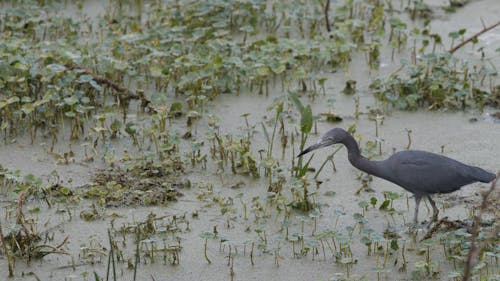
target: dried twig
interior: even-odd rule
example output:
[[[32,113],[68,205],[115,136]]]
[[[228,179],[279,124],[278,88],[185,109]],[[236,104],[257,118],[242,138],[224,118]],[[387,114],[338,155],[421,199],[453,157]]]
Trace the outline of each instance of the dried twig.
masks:
[[[67,237],[59,244],[54,247],[57,249],[58,249],[65,245],[68,241],[69,240],[69,236],[65,236]]]
[[[465,40],[456,46],[450,49],[449,52],[453,54],[456,51],[463,46],[472,41],[476,39],[481,35],[486,32],[500,25],[500,21],[498,21],[498,22],[488,27],[485,27],[480,31],[474,34],[470,37]],[[484,26],[484,23],[483,24]]]
[[[59,254],[70,255],[69,253],[56,247],[49,245],[45,244],[43,245],[38,245],[33,248],[32,251],[35,255],[34,257],[37,258],[41,258],[47,255],[52,254]]]
[[[463,228],[467,227],[466,224],[458,220],[452,221],[448,220],[448,217],[444,217],[435,224],[425,235],[421,240],[422,241],[431,238],[437,231],[441,229],[445,229],[447,231]]]
[[[468,281],[470,278],[470,274],[472,266],[472,259],[477,249],[476,241],[478,236],[478,232],[479,224],[481,223],[481,219],[484,212],[488,206],[488,199],[489,195],[493,192],[496,186],[498,180],[500,176],[500,172],[498,172],[496,178],[492,182],[489,190],[488,190],[482,194],[482,202],[480,208],[479,213],[474,216],[473,224],[471,234],[472,234],[471,239],[471,244],[465,265],[463,277],[462,281]]]
[[[28,239],[31,239],[33,235],[32,231],[29,229],[24,218],[23,207],[23,203],[26,197],[30,194],[27,194],[31,191],[28,189],[21,192],[18,197],[18,203],[17,201],[18,206],[16,212],[16,223],[20,225],[21,225],[22,228],[25,234]]]
[[[135,99],[141,100],[142,104],[144,108],[150,106],[150,101],[141,92],[135,93],[132,91],[105,77],[99,75],[88,69],[84,67],[72,64],[66,64],[65,66],[67,70],[79,70],[86,74],[90,75],[98,83],[107,85],[120,94],[121,98],[128,99]]]

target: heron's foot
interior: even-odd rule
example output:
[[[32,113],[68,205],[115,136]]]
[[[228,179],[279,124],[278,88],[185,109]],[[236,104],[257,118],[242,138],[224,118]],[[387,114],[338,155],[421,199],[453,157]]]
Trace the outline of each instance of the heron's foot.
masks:
[[[414,221],[407,223],[408,229],[409,227],[409,232],[417,232],[422,229],[422,223],[420,223],[417,221]]]
[[[430,221],[428,222],[427,226],[429,229],[431,225],[435,223],[438,223],[439,222],[438,217],[438,213],[436,212],[434,212],[432,217]]]
[[[410,236],[415,238],[419,236],[422,233],[426,231],[425,225],[422,224],[424,223],[408,223],[407,226],[408,228],[406,233]]]
[[[432,226],[435,225],[436,222],[437,224],[438,220],[433,217],[426,225],[427,228],[430,229],[431,229]]]
[[[439,221],[437,213],[436,215],[433,215],[432,220],[434,222],[438,222]]]

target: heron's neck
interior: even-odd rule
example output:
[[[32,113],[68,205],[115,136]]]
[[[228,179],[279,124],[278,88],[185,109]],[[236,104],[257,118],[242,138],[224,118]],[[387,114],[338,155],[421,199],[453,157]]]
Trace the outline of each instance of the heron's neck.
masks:
[[[369,174],[385,178],[384,177],[382,167],[379,165],[381,161],[371,161],[363,157],[360,153],[359,147],[357,143],[353,137],[351,135],[342,142],[346,147],[348,151],[348,159],[352,165],[358,169],[363,171]]]

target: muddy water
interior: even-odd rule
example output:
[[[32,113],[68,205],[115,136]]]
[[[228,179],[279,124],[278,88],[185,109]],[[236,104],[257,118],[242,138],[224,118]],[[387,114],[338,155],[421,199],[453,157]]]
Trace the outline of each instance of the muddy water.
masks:
[[[108,209],[104,211],[107,215],[120,215],[114,221],[115,226],[144,220],[150,212],[170,218],[174,215],[181,216],[187,213],[190,223],[190,231],[183,231],[177,235],[181,238],[180,266],[164,265],[159,260],[154,264],[140,264],[138,272],[138,280],[147,280],[153,276],[155,280],[222,280],[230,278],[230,269],[227,265],[227,250],[221,253],[219,242],[215,240],[208,241],[208,255],[212,262],[209,266],[203,257],[203,241],[198,235],[203,231],[211,231],[215,225],[220,234],[228,237],[238,248],[233,267],[236,280],[326,280],[337,273],[346,274],[346,268],[334,263],[334,258],[327,252],[325,262],[321,252],[313,262],[310,254],[306,257],[294,258],[290,243],[281,244],[279,267],[274,264],[274,255],[255,251],[254,266],[250,264],[249,250],[243,255],[244,242],[248,240],[259,241],[254,231],[259,224],[250,212],[248,220],[243,219],[241,204],[235,202],[236,214],[227,227],[227,216],[222,216],[218,206],[205,207],[206,203],[196,199],[196,195],[202,191],[196,185],[190,189],[181,191],[185,194],[179,201],[166,207]],[[413,113],[393,112],[379,129],[383,142],[384,158],[395,150],[405,149],[407,142],[405,127],[412,130],[412,148],[440,152],[443,145],[447,156],[494,171],[498,167],[500,156],[496,140],[500,139],[498,124],[488,121],[468,122],[475,115],[468,113],[440,113],[418,112]],[[376,191],[372,193],[363,192],[357,197],[353,192],[361,186],[355,178],[360,173],[348,164],[344,148],[335,157],[337,173],[332,173],[328,166],[319,177],[325,181],[318,192],[318,202],[324,204],[321,210],[322,214],[317,223],[318,230],[334,228],[342,232],[353,223],[352,214],[361,212],[358,202],[375,197],[381,202],[384,190],[401,193],[403,197],[394,203],[394,208],[402,214],[392,217],[376,210],[369,210],[366,215],[369,222],[364,226],[380,233],[388,226],[407,239],[407,249],[417,249],[419,245],[414,243],[406,235],[405,219],[411,219],[413,211],[413,201],[410,197],[409,210],[406,204],[407,193],[395,185],[376,178],[370,186]],[[112,222],[110,217],[92,222],[82,222],[78,217],[81,210],[89,206],[91,202],[83,202],[72,210],[74,218],[69,222],[66,214],[57,214],[56,208],[42,210],[37,217],[44,227],[56,229],[55,241],[60,241],[67,236],[71,238],[66,251],[72,253],[78,267],[72,271],[70,257],[56,255],[48,256],[42,262],[36,261],[27,267],[21,260],[16,263],[16,272],[34,272],[43,280],[82,280],[81,273],[95,271],[104,277],[106,266],[106,257],[96,258],[96,265],[85,265],[89,261],[79,258],[82,246],[89,246],[89,240],[108,248],[106,232]],[[244,193],[242,200],[250,206],[252,197],[259,196],[265,203],[266,191],[266,180],[251,180],[246,177],[236,177],[229,174],[222,181],[219,177],[201,172],[193,172],[190,176],[192,182],[211,182],[215,193],[225,197],[234,197],[239,193]],[[221,127],[232,133],[238,132],[233,120],[238,120],[242,109],[252,112],[252,116],[263,116],[268,113],[264,109],[270,98],[244,95],[239,97],[228,96],[219,100],[212,110],[222,116]],[[438,196],[436,200],[441,210],[441,216],[448,216],[452,219],[465,219],[468,211],[466,202],[476,201],[478,190],[484,189],[484,184],[474,184],[451,195]],[[374,139],[374,123],[363,116],[357,121],[348,118],[352,111],[353,104],[348,97],[345,101],[339,100],[339,113],[348,119],[337,126],[345,127],[351,123],[355,123],[364,140]],[[352,250],[358,262],[352,269],[351,277],[356,276],[370,275],[376,265],[375,257],[366,257],[366,248],[354,237]],[[76,182],[84,181],[94,168],[74,164],[56,167],[61,175],[72,178]],[[276,248],[282,216],[272,212],[271,218],[265,223],[269,244]],[[26,165],[36,152],[27,147],[9,153],[8,157]],[[54,167],[50,160],[42,158],[33,164],[32,170],[44,175]],[[132,280],[132,271],[126,268],[126,264],[118,263],[120,280]],[[388,273],[380,275],[382,280],[392,280],[399,266],[387,266]],[[313,162],[313,167],[318,167],[327,153],[317,153]],[[410,271],[414,262],[423,259],[407,251]],[[300,232],[300,223],[293,218],[289,233]],[[332,127],[331,123],[318,123],[318,131],[323,132]],[[426,220],[431,214],[423,206],[420,220]],[[320,112],[322,104],[319,99],[314,105],[315,111]],[[336,191],[335,197],[321,196],[327,191]],[[313,226],[310,222],[306,224],[306,233],[310,235]],[[5,167],[15,167],[14,160],[4,162]],[[240,182],[245,183],[238,189],[229,188]],[[133,257],[133,249],[126,247],[129,257]],[[451,269],[445,264],[439,269],[445,272]],[[189,218],[196,210],[200,218]],[[133,245],[132,237],[128,235],[128,245]],[[344,216],[338,217],[337,210],[345,212]],[[408,274],[400,274],[400,278],[407,278]],[[249,122],[258,122],[258,117]],[[25,280],[19,276],[15,280]],[[0,266],[5,266],[3,259]],[[256,140],[262,137],[257,134]],[[38,206],[37,202],[30,203]],[[437,258],[443,255],[438,253]]]
[[[221,215],[220,206],[206,207],[207,202],[198,201],[196,195],[203,191],[195,185],[192,189],[181,190],[184,194],[180,201],[165,207],[143,208],[120,208],[103,210],[108,215],[120,215],[114,221],[115,226],[144,220],[151,211],[159,216],[188,215],[191,230],[179,232],[182,248],[179,266],[165,265],[158,261],[154,264],[141,264],[138,271],[138,280],[147,280],[153,276],[155,280],[217,280],[230,278],[230,269],[227,265],[227,249],[221,253],[218,240],[210,240],[208,244],[208,255],[212,262],[209,266],[203,256],[203,241],[198,235],[203,231],[211,231],[215,225],[220,234],[229,237],[238,248],[233,267],[236,280],[325,280],[337,273],[346,274],[346,268],[335,263],[327,249],[325,262],[321,250],[313,262],[310,254],[306,257],[294,258],[291,245],[287,242],[281,245],[279,267],[274,264],[273,252],[265,253],[255,251],[254,266],[250,265],[249,250],[243,255],[244,242],[248,240],[259,241],[254,231],[259,224],[250,212],[248,221],[244,219],[241,204],[235,201],[236,213],[227,227],[227,216]],[[380,136],[384,139],[382,158],[391,154],[393,150],[404,150],[408,142],[405,128],[412,129],[412,148],[440,153],[443,145],[445,155],[493,171],[498,168],[500,153],[496,146],[500,135],[499,124],[481,118],[481,114],[469,113],[416,112],[410,113],[393,111],[380,127]],[[335,155],[336,173],[332,173],[328,165],[319,177],[325,181],[318,191],[317,201],[324,205],[321,209],[322,215],[317,222],[317,229],[335,229],[346,233],[346,227],[354,225],[352,215],[361,212],[358,203],[376,197],[381,202],[384,190],[401,193],[402,198],[394,202],[394,208],[401,213],[392,217],[376,210],[369,210],[366,215],[369,222],[364,226],[380,233],[388,226],[407,239],[407,249],[419,248],[406,235],[405,220],[411,219],[413,212],[413,200],[409,198],[409,210],[406,201],[407,193],[398,187],[383,180],[375,179],[370,186],[375,192],[363,192],[358,196],[353,194],[361,185],[356,179],[359,172],[347,162],[345,148]],[[43,209],[37,217],[44,229],[56,229],[55,242],[70,237],[67,251],[71,253],[77,265],[75,271],[70,267],[72,258],[58,255],[49,256],[28,266],[21,261],[16,262],[16,272],[34,272],[43,280],[82,280],[81,274],[95,271],[104,277],[106,266],[106,257],[96,258],[96,265],[87,265],[88,261],[78,257],[82,247],[89,246],[89,240],[108,248],[107,231],[113,218],[109,217],[93,222],[82,222],[79,216],[80,210],[89,208],[91,202],[83,202],[71,209],[74,218],[69,222],[67,214],[57,212],[57,208]],[[75,184],[85,182],[98,163],[84,164],[56,165],[54,159],[38,146],[25,145],[22,149],[18,144],[8,146],[0,151],[4,166],[42,175],[46,175],[56,168],[63,179],[72,178]],[[236,135],[245,124],[240,116],[242,112],[252,112],[248,122],[252,125],[261,122],[268,113],[265,109],[271,102],[273,97],[243,95],[239,96],[223,96],[207,110],[207,116],[211,113],[221,117],[220,130]],[[265,179],[257,180],[231,175],[228,171],[222,179],[210,172],[194,171],[188,176],[193,183],[211,183],[215,193],[223,197],[234,197],[239,193],[244,193],[242,200],[250,206],[252,197],[258,196],[265,203],[267,185]],[[484,184],[474,184],[451,195],[438,196],[436,200],[441,210],[441,216],[448,216],[452,219],[465,219],[468,211],[466,202],[477,201],[477,192],[485,188]],[[362,114],[358,121],[351,117],[354,110],[352,97],[338,96],[335,111],[346,119],[338,125],[318,122],[318,132],[324,132],[334,126],[346,127],[352,123],[356,124],[358,134],[363,136],[363,141],[375,139],[375,124]],[[376,262],[374,257],[366,257],[366,249],[355,235],[351,248],[359,264],[353,265],[351,276],[371,275]],[[271,216],[265,223],[269,248],[276,247],[282,216],[275,213],[269,205]],[[132,271],[126,268],[126,264],[118,263],[120,280],[132,280]],[[266,147],[258,125],[255,137],[255,149]],[[312,103],[315,112],[327,111],[323,97]],[[388,273],[380,275],[382,280],[391,280],[399,266],[387,266]],[[291,233],[300,232],[300,223],[294,217],[297,213],[292,216]],[[324,159],[326,152],[315,155],[312,165],[317,168]],[[413,263],[423,259],[408,252],[409,267],[411,272]],[[132,238],[128,235],[127,257],[133,257]],[[367,96],[361,100],[361,109],[373,104],[373,100]],[[429,219],[430,213],[423,206],[419,220]],[[306,224],[307,236],[312,232],[312,222]],[[322,196],[326,191],[335,191],[335,197]],[[199,136],[203,136],[202,119],[199,123]],[[191,212],[199,212],[199,218],[190,218]],[[243,186],[234,190],[230,187],[241,182]],[[31,202],[26,208],[40,205],[40,202]],[[450,265],[444,265],[440,270],[447,273]],[[338,210],[345,212],[344,217],[337,214]],[[477,118],[478,122],[469,122],[470,118]],[[117,142],[115,147],[128,145]],[[401,278],[406,278],[408,274],[400,274]],[[178,130],[185,130],[180,123]],[[16,280],[24,280],[19,276]]]
[[[102,247],[104,252],[109,248],[107,230],[113,221],[115,227],[142,221],[152,212],[159,217],[166,216],[158,225],[172,218],[186,215],[190,223],[188,231],[181,223],[181,232],[177,233],[182,247],[179,265],[165,265],[159,260],[152,264],[139,263],[137,280],[233,280],[228,262],[228,246],[222,250],[218,240],[209,240],[207,253],[212,262],[208,265],[203,254],[203,239],[198,236],[202,231],[212,231],[215,225],[220,236],[225,236],[237,247],[232,268],[235,280],[327,280],[337,275],[347,277],[347,267],[339,265],[327,250],[325,261],[321,248],[313,261],[312,255],[294,257],[291,243],[280,242],[278,266],[274,256],[278,243],[283,215],[276,213],[273,206],[266,203],[267,179],[254,180],[247,177],[234,176],[227,170],[222,177],[215,175],[215,168],[209,167],[208,171],[194,169],[187,177],[194,183],[192,188],[182,190],[184,196],[177,202],[164,207],[117,208],[102,210],[106,216],[94,222],[83,222],[78,214],[92,204],[86,200],[70,208],[72,219],[57,206],[51,209],[43,207],[39,214],[34,215],[42,229],[51,229],[55,232],[54,242],[70,237],[66,250],[72,255],[50,255],[29,265],[20,260],[16,261],[16,277],[11,280],[27,280],[35,278],[26,274],[32,272],[42,280],[87,280],[93,280],[93,271],[105,277],[107,256],[97,254],[93,264],[81,255],[83,247]],[[500,124],[484,117],[484,113],[472,111],[451,113],[441,112],[384,112],[384,120],[378,129],[383,142],[381,159],[394,152],[405,149],[408,143],[407,129],[411,130],[412,149],[420,149],[444,154],[455,159],[493,171],[500,169],[500,151],[497,146],[500,135]],[[398,233],[407,246],[408,272],[399,272],[401,258],[391,256],[384,272],[377,276],[382,280],[409,280],[417,262],[426,258],[414,253],[422,245],[414,242],[406,233],[405,221],[412,219],[414,202],[404,190],[383,180],[374,179],[370,186],[375,192],[361,192],[358,196],[353,193],[362,185],[356,178],[360,173],[347,162],[345,149],[341,149],[335,156],[336,173],[328,164],[319,177],[323,182],[315,199],[321,204],[321,216],[317,222],[317,230],[334,229],[346,234],[346,227],[354,225],[353,214],[362,212],[357,203],[375,197],[381,202],[385,191],[401,193],[402,197],[393,203],[397,214],[392,216],[373,208],[367,211],[365,228],[370,228],[379,233],[389,228]],[[314,113],[330,111],[326,99],[335,98],[333,110],[345,119],[342,123],[334,124],[319,121],[317,129],[320,134],[335,126],[345,127],[356,123],[356,135],[362,137],[362,144],[368,140],[375,140],[375,123],[367,118],[368,107],[376,109],[377,103],[366,89],[371,74],[365,69],[364,57],[354,57],[349,73],[328,74],[327,95],[314,101],[303,98],[304,103],[311,103]],[[4,167],[46,177],[55,168],[61,177],[73,187],[86,183],[95,169],[104,165],[99,159],[91,163],[83,163],[80,143],[73,143],[76,164],[58,165],[55,158],[47,153],[47,145],[28,145],[19,140],[16,144],[5,145],[0,148],[0,158]],[[246,124],[240,114],[249,113],[249,124],[257,126],[253,142],[254,151],[267,147],[259,124],[274,114],[265,110],[277,96],[286,94],[276,87],[269,97],[249,93],[238,96],[224,94],[208,105],[203,120],[198,121],[196,137],[203,138],[207,118],[212,114],[219,117],[221,132],[238,135]],[[475,184],[449,195],[437,196],[436,200],[443,216],[458,219],[467,218],[471,202],[478,202],[478,193],[487,185]],[[251,212],[244,219],[242,204],[234,199],[234,215],[221,215],[221,208],[214,203],[213,196],[199,201],[196,196],[206,192],[206,184],[212,185],[215,196],[227,198],[243,193],[242,201],[250,207],[253,198],[258,197],[270,215],[269,219],[257,221]],[[351,247],[357,263],[350,268],[350,278],[356,280],[366,275],[368,280],[376,280],[375,267],[380,264],[375,257],[366,255],[366,247],[359,241],[360,236],[356,229]],[[463,13],[471,15],[483,13],[483,5],[500,8],[496,0],[474,1],[454,14],[447,15],[440,29],[454,31],[458,23],[463,24]],[[347,79],[358,80],[361,115],[357,121],[353,116],[355,104],[352,96],[344,96],[341,91]],[[270,251],[255,250],[253,267],[250,260],[249,247],[244,246],[245,240],[260,241],[255,231],[259,227],[265,229]],[[431,253],[436,270],[441,272],[436,279],[446,280],[452,265],[441,261],[443,255],[440,248]],[[132,280],[133,273],[125,263],[117,263],[118,280]],[[110,144],[109,148],[119,155],[124,149],[133,150],[131,143],[123,140]],[[126,259],[133,259],[134,245],[132,236],[128,234],[124,248]],[[301,233],[301,223],[295,218],[301,213],[293,213],[289,233]],[[327,154],[327,150],[316,153],[311,166],[318,168]],[[386,56],[383,60],[387,65],[381,72],[389,72],[398,67]],[[183,132],[187,129],[184,120],[172,123],[173,129]],[[69,150],[69,144],[61,141],[55,150],[62,153]],[[306,222],[304,234],[309,237],[313,230],[313,222]],[[420,220],[427,220],[431,213],[422,206]],[[39,202],[28,202],[25,208],[44,205]],[[7,262],[2,256],[0,264],[3,273]],[[285,162],[289,164],[292,154],[288,149]],[[323,196],[328,191],[335,191],[335,196]],[[5,218],[5,208],[1,208],[0,217]],[[244,183],[238,188],[230,188],[239,183]],[[339,217],[339,210],[346,214]],[[399,264],[392,266],[397,258]],[[312,136],[308,143],[315,142]],[[71,267],[73,259],[76,269]],[[470,29],[477,27],[471,23]]]

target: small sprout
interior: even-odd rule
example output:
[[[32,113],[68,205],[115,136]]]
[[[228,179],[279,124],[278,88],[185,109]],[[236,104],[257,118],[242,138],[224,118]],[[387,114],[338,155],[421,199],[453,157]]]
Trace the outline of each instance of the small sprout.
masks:
[[[334,113],[330,112],[325,112],[327,113],[320,113],[320,116],[324,117],[326,122],[333,123],[341,122],[343,119],[341,117]]]
[[[336,193],[335,191],[328,191],[324,192],[324,195],[328,197],[333,197],[337,194]]]
[[[211,260],[208,258],[207,251],[207,243],[208,239],[212,239],[216,237],[216,235],[214,233],[210,232],[202,232],[200,235],[200,237],[204,239],[204,254],[205,260],[209,263],[207,264],[211,264]]]
[[[182,103],[178,102],[173,102],[175,103],[172,103],[168,111],[168,117],[171,118],[178,118],[182,116],[183,112],[183,107]]]
[[[359,213],[355,213],[353,216],[354,219],[357,223],[362,224],[366,224],[368,222],[365,217],[361,214]]]
[[[379,210],[382,210],[387,211],[389,206],[391,202],[390,200],[384,200],[380,206],[379,205]]]
[[[347,95],[351,95],[355,93],[356,93],[356,85],[357,81],[353,80],[347,80],[345,84],[345,86],[343,90],[343,93]]]
[[[365,201],[361,201],[358,203],[358,207],[359,206],[363,209],[363,213],[366,211],[369,206],[369,203]]]

